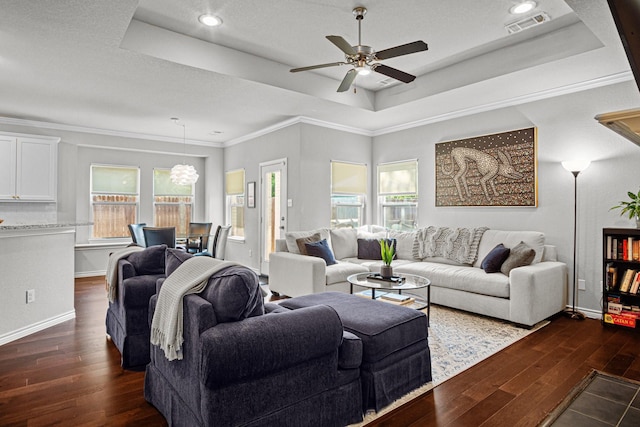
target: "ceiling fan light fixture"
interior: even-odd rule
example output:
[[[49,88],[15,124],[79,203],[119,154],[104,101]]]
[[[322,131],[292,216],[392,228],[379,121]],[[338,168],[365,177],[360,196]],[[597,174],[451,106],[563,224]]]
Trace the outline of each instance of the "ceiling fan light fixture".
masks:
[[[518,15],[521,14],[526,13],[534,9],[537,5],[536,1],[530,0],[526,0],[517,4],[516,4],[510,8],[509,12],[514,15]]]
[[[221,18],[215,15],[207,14],[202,14],[204,15],[200,15],[198,19],[200,23],[207,26],[212,27],[220,26],[223,22]]]
[[[356,67],[356,69],[358,73],[358,75],[365,76],[370,74],[371,73],[371,69],[370,68],[366,66],[361,66],[363,67]]]

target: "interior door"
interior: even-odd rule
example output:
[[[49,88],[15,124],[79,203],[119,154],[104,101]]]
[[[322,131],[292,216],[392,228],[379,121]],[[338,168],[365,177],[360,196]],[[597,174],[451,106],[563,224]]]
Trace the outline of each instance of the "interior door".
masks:
[[[275,245],[276,239],[284,238],[284,234],[286,230],[287,206],[287,163],[286,159],[279,159],[273,161],[260,164],[260,179],[261,224],[260,274],[269,275],[269,255],[275,251]]]

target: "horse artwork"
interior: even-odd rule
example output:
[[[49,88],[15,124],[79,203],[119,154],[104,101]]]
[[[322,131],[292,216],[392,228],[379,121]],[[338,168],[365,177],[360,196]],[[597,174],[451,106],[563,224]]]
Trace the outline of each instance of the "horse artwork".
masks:
[[[524,129],[436,144],[436,206],[537,206],[536,128]]]

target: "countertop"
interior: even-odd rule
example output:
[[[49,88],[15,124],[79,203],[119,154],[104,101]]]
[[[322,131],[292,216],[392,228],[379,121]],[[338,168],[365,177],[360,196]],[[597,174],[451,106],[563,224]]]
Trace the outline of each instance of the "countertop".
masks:
[[[89,226],[94,224],[91,222],[61,222],[59,223],[52,223],[30,224],[19,224],[9,225],[0,224],[0,231],[9,230],[32,230],[45,229],[64,228],[82,226]]]

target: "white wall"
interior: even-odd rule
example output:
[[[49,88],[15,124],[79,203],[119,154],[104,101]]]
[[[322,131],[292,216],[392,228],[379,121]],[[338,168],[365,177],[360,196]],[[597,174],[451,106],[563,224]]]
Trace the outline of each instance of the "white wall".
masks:
[[[586,280],[586,290],[579,292],[577,306],[599,312],[601,301],[601,268],[602,228],[610,226],[631,227],[636,225],[629,221],[608,210],[625,196],[627,190],[638,192],[640,181],[637,169],[640,164],[640,148],[599,124],[593,117],[597,114],[640,107],[640,96],[634,81],[614,85],[461,118],[376,137],[373,143],[373,162],[377,163],[414,158],[419,158],[419,226],[487,226],[494,229],[515,230],[524,229],[544,231],[548,243],[558,246],[560,260],[568,264],[571,276],[572,267],[573,219],[573,176],[561,167],[560,161],[576,158],[588,158],[594,163],[578,177],[578,277]],[[538,208],[435,207],[435,176],[434,165],[435,143],[532,126],[538,128]]]
[[[225,149],[224,171],[244,168],[246,182],[257,181],[256,197],[260,198],[260,163],[283,158],[287,159],[287,180],[288,198],[292,200],[292,206],[287,211],[287,230],[294,231],[330,226],[330,160],[339,160],[371,164],[371,138],[328,128],[299,123]],[[245,208],[245,237],[244,241],[230,240],[227,245],[226,258],[248,265],[258,271],[260,264],[260,208],[260,200],[256,199],[256,209]]]

